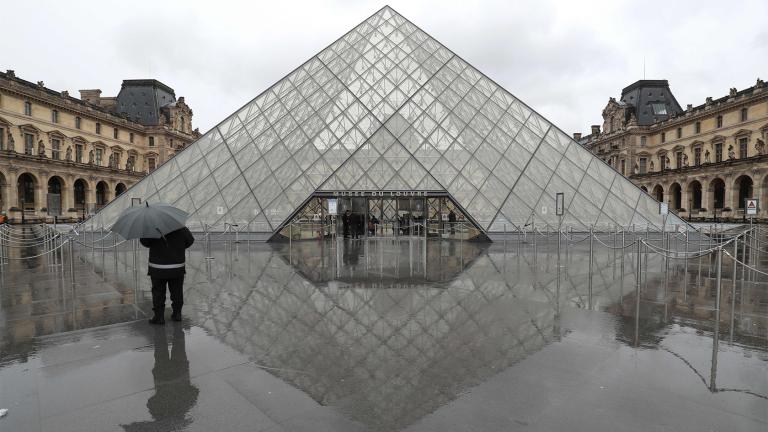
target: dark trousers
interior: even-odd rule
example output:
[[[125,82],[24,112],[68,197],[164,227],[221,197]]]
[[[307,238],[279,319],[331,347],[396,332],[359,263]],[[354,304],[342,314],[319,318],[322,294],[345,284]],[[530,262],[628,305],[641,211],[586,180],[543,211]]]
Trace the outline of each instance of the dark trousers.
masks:
[[[184,278],[182,275],[181,277],[172,279],[158,278],[151,277],[152,289],[153,310],[163,311],[165,307],[166,291],[166,284],[170,293],[170,297],[172,304],[172,308],[174,311],[181,310],[183,303],[183,284]]]

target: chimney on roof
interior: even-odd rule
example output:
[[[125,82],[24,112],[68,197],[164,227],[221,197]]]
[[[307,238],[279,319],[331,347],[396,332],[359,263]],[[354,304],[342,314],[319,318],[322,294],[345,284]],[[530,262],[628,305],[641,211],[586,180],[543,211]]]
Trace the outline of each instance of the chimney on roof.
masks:
[[[79,90],[81,100],[94,105],[100,105],[100,96],[102,91],[99,89],[86,89],[82,90]]]
[[[185,103],[185,99],[184,96],[181,96],[178,98],[178,102],[181,103]]]
[[[596,136],[600,134],[600,125],[592,125],[591,128],[591,134]]]
[[[6,71],[7,76],[12,78],[15,77],[15,71],[10,69]]]
[[[693,107],[693,105],[691,104],[687,104],[686,109],[687,111],[691,111]]]
[[[581,139],[582,135],[582,133],[573,133],[573,138],[575,141],[579,141]]]

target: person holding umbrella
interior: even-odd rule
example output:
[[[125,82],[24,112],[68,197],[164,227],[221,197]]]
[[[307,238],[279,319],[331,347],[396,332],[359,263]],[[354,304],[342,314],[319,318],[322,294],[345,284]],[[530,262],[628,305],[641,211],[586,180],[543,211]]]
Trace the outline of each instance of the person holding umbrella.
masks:
[[[172,311],[171,320],[180,322],[183,303],[183,284],[185,272],[185,250],[194,244],[194,237],[185,224],[189,215],[184,211],[165,204],[155,204],[150,206],[147,202],[146,206],[131,207],[120,216],[111,229],[127,239],[140,239],[140,243],[149,250],[148,274],[151,278],[152,306],[154,316],[149,320],[149,324],[165,324],[164,316],[166,293],[166,285],[170,293]]]

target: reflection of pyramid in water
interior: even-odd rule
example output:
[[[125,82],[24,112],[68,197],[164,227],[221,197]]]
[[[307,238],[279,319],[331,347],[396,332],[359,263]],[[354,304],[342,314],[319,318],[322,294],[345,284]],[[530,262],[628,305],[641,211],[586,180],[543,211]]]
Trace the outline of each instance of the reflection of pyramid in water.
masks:
[[[151,202],[167,202],[191,212],[190,228],[200,230],[204,225],[249,224],[252,231],[275,232],[316,191],[342,190],[443,191],[452,197],[476,224],[489,233],[531,222],[557,224],[559,219],[554,210],[555,194],[564,193],[566,212],[562,223],[582,229],[594,224],[661,226],[658,203],[531,109],[390,8],[386,6],[214,128],[109,205],[94,218],[92,224],[110,226],[134,196]],[[671,214],[667,223],[684,223]]]

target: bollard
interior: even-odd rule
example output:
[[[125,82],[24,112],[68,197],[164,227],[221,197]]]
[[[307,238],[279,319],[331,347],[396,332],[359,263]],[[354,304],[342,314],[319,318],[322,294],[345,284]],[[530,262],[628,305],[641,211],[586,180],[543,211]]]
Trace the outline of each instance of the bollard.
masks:
[[[685,247],[684,273],[683,290],[683,300],[687,302],[687,290],[689,278],[688,268],[689,256],[688,258],[689,235],[690,231],[686,228]]]
[[[636,266],[636,270],[635,305],[635,327],[634,342],[636,347],[639,346],[639,324],[640,304],[641,282],[641,271],[640,271],[642,262],[641,253],[641,241],[637,239]]]
[[[589,256],[588,281],[588,305],[590,310],[592,309],[593,287],[593,249],[594,231],[593,226],[590,226]]]
[[[720,302],[722,276],[722,247],[717,247],[716,264],[716,288],[715,311],[715,317],[713,337],[712,357],[711,364],[710,391],[716,392],[716,380],[717,358],[719,343]]]
[[[738,236],[734,241],[734,250],[732,262],[733,262],[732,280],[731,303],[731,315],[729,337],[729,341],[732,345],[733,341],[734,332],[735,314],[735,309],[736,289],[737,281],[738,263],[737,259],[738,255]],[[747,242],[742,241],[743,245],[745,246]],[[746,234],[744,239],[746,241]],[[744,248],[743,250],[745,253],[746,251]],[[743,289],[743,282],[742,284],[742,291]]]
[[[74,259],[75,259],[73,251],[73,239],[70,237],[68,240],[68,250],[70,266],[70,272],[71,284],[74,288],[76,282],[75,281],[75,274]]]

